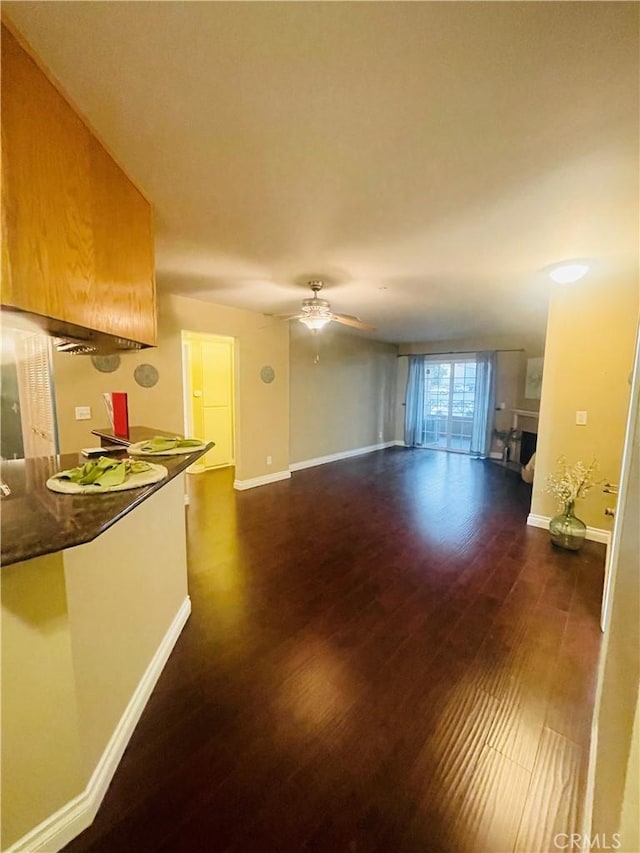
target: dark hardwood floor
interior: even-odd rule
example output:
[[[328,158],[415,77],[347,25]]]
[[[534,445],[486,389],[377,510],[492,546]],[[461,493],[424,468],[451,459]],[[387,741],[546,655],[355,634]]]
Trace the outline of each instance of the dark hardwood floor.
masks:
[[[190,851],[320,851],[368,853],[494,853],[552,851],[554,833],[579,831],[600,634],[599,615],[605,546],[588,542],[579,554],[553,549],[545,531],[525,527],[531,491],[512,471],[460,455],[397,448],[294,473],[291,480],[244,492],[233,492],[231,469],[189,477],[191,502],[188,512],[191,616],[151,698],[92,827],[68,846],[68,851]]]

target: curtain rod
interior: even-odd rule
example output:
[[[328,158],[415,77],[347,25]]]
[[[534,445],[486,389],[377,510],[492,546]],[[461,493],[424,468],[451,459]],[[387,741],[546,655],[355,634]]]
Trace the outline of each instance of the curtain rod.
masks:
[[[408,353],[402,353],[397,355],[398,358],[403,357],[430,355],[450,355],[473,354],[483,352],[525,352],[524,348],[518,348],[516,349],[502,349],[488,350],[479,349],[463,351],[458,350],[454,351],[430,352]]]

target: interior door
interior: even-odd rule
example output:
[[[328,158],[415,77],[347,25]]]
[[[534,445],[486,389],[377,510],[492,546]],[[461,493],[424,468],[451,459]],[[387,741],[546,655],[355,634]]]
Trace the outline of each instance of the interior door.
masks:
[[[637,560],[638,546],[638,498],[640,488],[640,326],[637,334],[634,367],[632,375],[630,399],[619,488],[614,526],[607,556],[601,615],[601,627],[604,632],[607,628],[611,617],[612,595],[618,567],[618,561],[622,558],[628,561]]]
[[[229,342],[216,342],[202,341],[201,346],[202,370],[202,413],[205,437],[216,436],[216,445],[205,457],[205,467],[233,464],[232,357],[232,350]]]
[[[188,366],[188,391],[191,433],[216,444],[194,467],[195,470],[232,465],[234,461],[233,366],[233,339],[190,333],[186,339]]]
[[[637,851],[638,823],[638,717],[640,664],[638,653],[640,642],[640,594],[638,569],[640,500],[640,326],[636,340],[635,358],[621,472],[618,502],[610,547],[601,619],[604,634],[599,665],[589,758],[586,797],[587,819],[584,824],[591,829],[591,837],[620,838],[620,850]]]

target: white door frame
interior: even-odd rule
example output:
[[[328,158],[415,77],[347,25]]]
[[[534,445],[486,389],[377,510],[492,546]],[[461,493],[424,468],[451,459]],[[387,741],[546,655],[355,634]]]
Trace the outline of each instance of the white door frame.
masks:
[[[607,629],[611,614],[611,595],[615,582],[620,545],[620,540],[625,509],[626,495],[631,474],[632,443],[638,415],[640,388],[640,325],[637,330],[633,371],[631,378],[630,400],[625,435],[617,502],[611,539],[607,552],[605,579],[601,612],[601,628],[603,632]]]
[[[191,376],[191,351],[190,347],[194,340],[227,341],[231,343],[231,376],[232,398],[231,402],[232,422],[232,446],[233,452],[230,466],[234,467],[237,461],[238,451],[238,378],[237,374],[238,366],[238,339],[232,335],[213,332],[204,332],[187,329],[181,329],[183,404],[184,432],[185,436],[193,435],[193,418]],[[197,462],[188,469],[188,473],[201,473],[208,469],[204,467],[200,468]],[[198,461],[203,461],[204,457]]]
[[[605,688],[605,672],[608,653],[610,632],[608,630],[611,618],[613,603],[613,593],[616,583],[623,525],[637,524],[637,519],[626,518],[626,502],[632,471],[633,444],[637,429],[640,412],[640,324],[637,331],[628,413],[623,450],[617,507],[615,514],[614,525],[606,559],[606,570],[601,613],[601,628],[604,633],[599,659],[587,776],[583,825],[583,838],[588,838],[592,830],[593,808],[595,792],[599,734],[599,715]]]

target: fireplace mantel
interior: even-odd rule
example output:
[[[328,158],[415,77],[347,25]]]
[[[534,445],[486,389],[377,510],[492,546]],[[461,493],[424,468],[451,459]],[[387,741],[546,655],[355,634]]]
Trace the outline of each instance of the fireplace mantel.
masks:
[[[512,428],[516,430],[520,428],[519,424],[520,418],[531,419],[537,421],[539,417],[539,412],[531,410],[517,409],[512,409]],[[537,432],[537,424],[536,429],[531,431]]]

